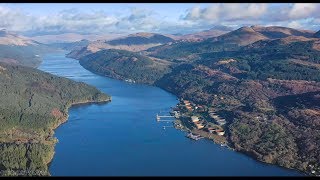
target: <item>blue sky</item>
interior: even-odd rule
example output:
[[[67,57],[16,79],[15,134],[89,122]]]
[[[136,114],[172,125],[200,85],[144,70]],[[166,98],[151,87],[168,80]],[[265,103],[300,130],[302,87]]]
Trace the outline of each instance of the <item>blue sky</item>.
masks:
[[[139,32],[176,33],[190,33],[204,30],[212,28],[221,28],[234,29],[242,26],[257,25],[263,25],[268,26],[273,25],[284,26],[301,29],[320,30],[320,4],[304,3],[287,3],[277,4],[249,3],[245,4],[227,3],[132,3],[63,3],[4,3],[0,5],[0,28],[5,28],[9,30],[24,33],[40,33],[45,34],[68,33],[85,33],[104,34],[121,33],[125,34]]]

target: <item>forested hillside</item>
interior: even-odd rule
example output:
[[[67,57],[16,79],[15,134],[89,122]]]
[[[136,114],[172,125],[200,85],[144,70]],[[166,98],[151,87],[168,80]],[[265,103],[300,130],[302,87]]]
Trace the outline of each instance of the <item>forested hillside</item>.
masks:
[[[48,175],[47,164],[51,161],[54,151],[54,146],[56,140],[53,136],[53,130],[67,119],[68,108],[73,104],[91,102],[109,101],[110,97],[104,94],[95,88],[86,84],[72,81],[65,78],[59,77],[31,68],[3,63],[0,63],[0,80],[1,84],[0,91],[0,139],[1,143],[0,148],[0,172],[4,175]]]
[[[246,27],[215,37],[196,42],[184,41],[177,41],[154,47],[139,53],[144,55],[136,59],[145,59],[139,63],[135,64],[134,58],[119,58],[119,54],[114,51],[100,51],[82,58],[79,62],[86,68],[99,74],[121,79],[124,77],[110,74],[121,74],[130,79],[141,79],[137,82],[153,84],[173,93],[182,98],[188,99],[197,104],[201,104],[213,108],[227,120],[227,138],[236,150],[249,154],[258,160],[300,170],[306,172],[311,172],[310,167],[320,168],[320,140],[320,130],[318,125],[320,110],[319,104],[320,88],[320,43],[315,32],[282,27]],[[148,71],[144,69],[151,63],[146,59],[155,59],[169,62],[168,70],[156,74],[157,70]],[[141,72],[147,72],[152,77],[152,81],[141,77]],[[161,66],[155,66],[159,70]]]
[[[136,82],[142,83],[153,84],[156,80],[160,79],[163,75],[169,72],[170,63],[166,61],[158,61],[142,55],[136,53],[123,50],[105,50],[95,53],[91,54],[80,59],[80,64],[87,69],[92,71],[98,74],[123,80],[130,79]]]

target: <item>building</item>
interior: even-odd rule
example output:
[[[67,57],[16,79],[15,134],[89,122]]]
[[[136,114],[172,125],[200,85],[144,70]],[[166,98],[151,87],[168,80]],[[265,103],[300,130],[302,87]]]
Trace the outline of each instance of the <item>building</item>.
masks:
[[[216,114],[214,112],[210,112],[209,115],[210,117],[216,121],[219,125],[223,125],[226,124],[226,120],[222,118],[221,118]]]
[[[202,123],[194,123],[197,129],[201,129],[205,127],[204,126]]]
[[[196,123],[194,122],[199,122],[199,118],[196,116],[191,116],[191,117],[192,122]]]
[[[187,100],[185,100],[183,101],[186,106],[191,105],[191,103]]]
[[[215,133],[217,129],[217,128],[210,127],[209,129],[208,127],[208,132],[211,133]]]
[[[216,130],[217,135],[222,136],[226,133],[225,132],[224,130]]]
[[[194,108],[198,111],[196,112],[205,112],[205,110],[204,106],[199,105]]]

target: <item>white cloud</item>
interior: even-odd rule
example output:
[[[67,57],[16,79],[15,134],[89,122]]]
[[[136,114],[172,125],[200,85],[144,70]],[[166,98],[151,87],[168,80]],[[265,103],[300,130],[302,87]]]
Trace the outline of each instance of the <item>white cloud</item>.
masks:
[[[295,3],[292,7],[288,13],[289,18],[296,19],[307,18],[313,15],[320,15],[319,13],[320,8],[319,4],[311,3]]]
[[[250,4],[230,3],[218,3],[205,6],[195,6],[186,10],[185,14],[182,14],[180,19],[164,18],[165,16],[169,16],[169,13],[162,16],[151,10],[139,8],[132,8],[125,12],[110,14],[106,11],[81,11],[77,9],[67,9],[54,14],[46,15],[34,15],[26,12],[21,9],[14,8],[10,8],[4,5],[0,5],[0,28],[5,28],[12,31],[29,32],[58,33],[72,32],[81,33],[132,33],[144,31],[166,33],[189,33],[209,29],[215,26],[223,25],[234,28],[238,28],[245,25],[252,25],[256,24],[265,25],[278,25],[303,28],[306,29],[311,28],[317,30],[320,26],[320,4],[272,4],[254,3]]]
[[[125,31],[125,30],[130,31],[130,33],[141,31],[152,31],[158,29],[161,23],[162,22],[154,17],[155,12],[146,9],[136,8],[132,8],[131,11],[130,15],[120,18],[116,24],[116,28]]]
[[[201,8],[198,6],[188,9],[185,14],[181,19],[192,22],[195,24],[209,25],[216,24],[229,24],[238,25],[238,27],[246,25],[253,25],[258,24],[265,25],[270,24],[294,27],[307,29],[309,28],[314,29],[318,27],[316,19],[319,19],[320,19],[320,4],[312,3],[277,4],[251,3],[242,4],[237,3],[221,3]],[[314,21],[305,21],[309,19],[315,19]]]
[[[201,7],[195,7],[188,10],[186,15],[184,19],[187,20],[202,20],[219,21],[223,20],[228,21],[232,20],[249,19],[256,19],[266,13],[267,8],[267,4],[249,4],[231,3],[223,4],[219,3],[221,4],[214,4],[205,8],[201,9],[199,8]]]
[[[287,26],[291,28],[296,28],[297,29],[302,28],[302,26],[299,22],[295,21],[291,21],[290,24],[289,22]]]
[[[209,7],[202,10],[201,11],[200,17],[201,16],[206,20],[216,20],[218,19],[220,15],[219,12],[220,14],[220,9],[219,5],[213,5],[209,6]]]
[[[3,28],[9,29],[14,31],[25,30],[29,30],[33,27],[30,26],[30,24],[32,25],[35,20],[35,18],[28,14],[18,10],[14,11],[13,11],[9,8],[0,6],[0,27]]]
[[[186,18],[191,19],[196,19],[200,18],[201,13],[201,9],[200,6],[196,6],[194,7],[189,10],[189,13],[188,13]]]

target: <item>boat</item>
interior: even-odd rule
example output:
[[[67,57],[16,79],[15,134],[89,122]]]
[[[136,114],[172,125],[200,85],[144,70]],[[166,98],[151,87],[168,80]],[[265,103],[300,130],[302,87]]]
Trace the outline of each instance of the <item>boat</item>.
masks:
[[[222,143],[221,146],[223,147],[228,145],[226,143]]]

